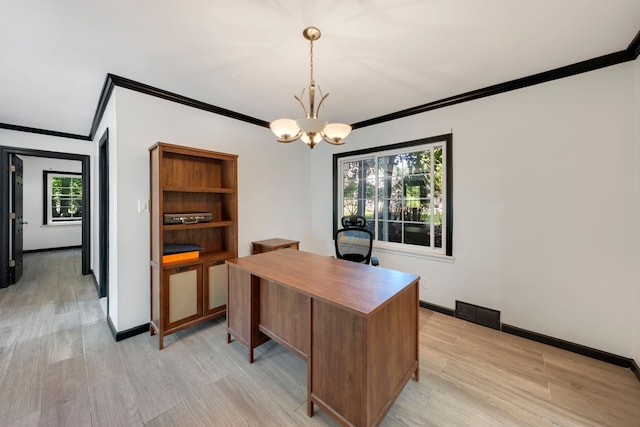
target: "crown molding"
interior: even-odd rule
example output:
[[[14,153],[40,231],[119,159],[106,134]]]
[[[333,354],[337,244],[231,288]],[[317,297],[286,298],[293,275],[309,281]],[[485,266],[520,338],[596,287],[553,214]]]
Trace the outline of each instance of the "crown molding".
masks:
[[[4,123],[0,123],[0,129],[5,129],[22,132],[41,134],[51,136],[73,139],[81,140],[86,141],[91,141],[91,137],[87,136],[76,134],[61,132],[49,130],[30,127],[16,125]]]
[[[120,76],[114,74],[108,73],[105,79],[92,124],[91,130],[89,136],[89,140],[93,140],[98,127],[101,121],[115,86],[120,87],[173,102],[232,118],[249,123],[264,127],[269,127],[269,122],[227,109],[193,99]]]
[[[627,48],[627,51],[630,56],[630,60],[635,60],[640,54],[640,31],[639,31],[634,38],[630,44]]]
[[[98,129],[100,123],[103,117],[108,103],[111,97],[115,85],[111,74],[107,73],[100,95],[88,137],[92,141],[94,138]]]
[[[627,48],[623,50],[555,69],[442,99],[351,124],[354,130],[417,114],[466,102],[523,88],[634,60],[640,55],[640,30]],[[263,127],[268,128],[270,122],[200,101],[142,83],[123,77],[107,73],[93,119],[89,134],[85,136],[81,135],[3,123],[0,123],[0,129],[5,129],[87,141],[93,141],[113,91],[116,86],[181,104]]]
[[[158,88],[119,76],[111,74],[107,74],[107,79],[112,81],[114,86],[125,88],[156,97],[206,111],[216,114],[232,118],[252,124],[269,128],[269,122],[227,109],[200,101]],[[99,106],[104,102],[101,95]]]
[[[640,55],[640,30],[627,48],[627,49],[554,69],[529,76],[494,85],[413,107],[380,116],[352,124],[353,130],[425,112],[507,92],[567,77],[634,60]]]

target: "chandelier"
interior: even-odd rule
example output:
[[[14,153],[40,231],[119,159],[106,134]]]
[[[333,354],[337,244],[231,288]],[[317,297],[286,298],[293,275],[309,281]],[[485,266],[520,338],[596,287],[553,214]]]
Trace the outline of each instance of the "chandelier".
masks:
[[[321,37],[321,31],[315,27],[308,27],[303,32],[303,36],[310,41],[310,81],[308,91],[308,109],[302,101],[305,89],[303,89],[300,97],[294,95],[294,97],[300,104],[304,112],[305,116],[295,120],[286,118],[278,119],[270,123],[270,128],[277,138],[279,142],[288,143],[300,139],[312,149],[321,139],[331,144],[338,145],[344,144],[343,139],[348,136],[352,129],[350,125],[341,123],[329,123],[325,120],[319,119],[318,114],[320,107],[329,94],[323,95],[318,85],[317,87],[320,99],[316,109],[315,106],[315,97],[316,85],[313,76],[313,42]]]

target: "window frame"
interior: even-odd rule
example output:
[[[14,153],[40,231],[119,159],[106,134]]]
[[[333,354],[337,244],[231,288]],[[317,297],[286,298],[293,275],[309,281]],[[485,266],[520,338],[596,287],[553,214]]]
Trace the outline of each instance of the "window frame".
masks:
[[[390,154],[404,152],[409,153],[413,147],[441,143],[444,149],[443,155],[444,177],[445,212],[443,219],[444,237],[443,249],[403,243],[385,242],[374,239],[374,249],[388,249],[409,254],[440,255],[453,257],[453,157],[452,146],[453,134],[449,133],[420,139],[369,148],[333,154],[333,232],[339,228],[342,209],[339,203],[343,189],[338,186],[343,186],[341,161],[348,157],[354,160],[373,156],[378,157]],[[378,224],[376,219],[376,230]]]
[[[76,172],[61,171],[43,170],[43,192],[42,190],[43,198],[43,220],[42,224],[45,226],[74,225],[82,224],[84,213],[84,205],[83,208],[83,216],[76,219],[56,221],[53,221],[51,215],[51,203],[52,199],[51,188],[51,177],[58,176],[72,178],[83,178],[82,173]],[[79,199],[82,203],[84,200],[83,193],[84,195],[84,181],[82,184],[82,193]]]

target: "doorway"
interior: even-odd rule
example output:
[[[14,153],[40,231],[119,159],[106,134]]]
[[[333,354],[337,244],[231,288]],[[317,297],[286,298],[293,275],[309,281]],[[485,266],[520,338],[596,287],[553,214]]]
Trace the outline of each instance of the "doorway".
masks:
[[[9,210],[10,214],[10,237],[11,257],[9,265],[9,283],[14,284],[21,278],[23,270],[23,229],[25,224],[23,214],[23,185],[24,181],[23,168],[23,160],[17,155],[13,153],[10,157],[10,189],[10,206]]]
[[[9,286],[13,269],[9,267],[14,249],[10,245],[12,231],[9,226],[10,216],[10,186],[9,171],[10,157],[17,155],[74,160],[80,161],[82,165],[82,204],[83,208],[82,235],[82,250],[81,271],[83,275],[91,274],[90,261],[91,257],[90,250],[90,233],[91,227],[90,198],[90,159],[89,155],[83,155],[13,147],[0,146],[0,194],[7,195],[0,198],[0,242],[3,242],[0,248],[0,289]]]
[[[107,305],[108,303],[109,262],[109,163],[109,135],[107,128],[101,138],[99,144],[99,216],[98,214],[99,228],[99,279],[98,294],[99,298],[107,297]]]

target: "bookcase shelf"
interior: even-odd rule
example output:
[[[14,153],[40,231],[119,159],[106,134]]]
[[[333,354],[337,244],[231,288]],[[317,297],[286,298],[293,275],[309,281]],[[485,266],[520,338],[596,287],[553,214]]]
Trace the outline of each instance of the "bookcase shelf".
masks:
[[[178,230],[201,229],[220,227],[228,227],[236,225],[234,221],[211,221],[209,222],[204,222],[193,224],[176,224],[164,225],[164,231]]]

